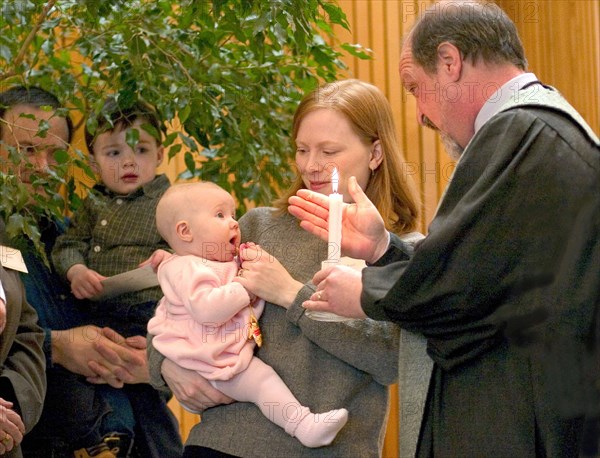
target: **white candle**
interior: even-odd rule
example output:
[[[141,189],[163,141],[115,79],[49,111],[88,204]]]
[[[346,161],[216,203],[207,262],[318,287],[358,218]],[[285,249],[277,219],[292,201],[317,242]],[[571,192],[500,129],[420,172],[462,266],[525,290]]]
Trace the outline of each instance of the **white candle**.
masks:
[[[349,258],[341,258],[342,224],[343,195],[337,192],[338,188],[339,176],[336,168],[334,168],[332,174],[331,183],[332,181],[332,192],[329,196],[328,235],[328,255],[327,260],[323,261],[321,268],[323,269],[332,264],[339,264]],[[351,321],[353,319],[340,316],[330,312],[316,311],[306,310],[306,316],[314,320],[332,322]]]
[[[343,196],[337,192],[339,179],[337,168],[334,167],[331,180],[332,182],[332,192],[329,196],[328,236],[328,254],[327,261],[330,263],[339,263],[341,255],[342,227],[342,218]]]

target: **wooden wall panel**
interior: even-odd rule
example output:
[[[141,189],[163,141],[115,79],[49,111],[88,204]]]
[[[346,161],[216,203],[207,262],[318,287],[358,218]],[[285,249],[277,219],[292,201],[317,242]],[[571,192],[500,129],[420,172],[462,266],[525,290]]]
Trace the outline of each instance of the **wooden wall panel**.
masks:
[[[427,222],[431,219],[435,210],[440,190],[445,187],[446,181],[442,182],[440,172],[440,149],[438,140],[434,133],[420,127],[416,121],[416,114],[414,98],[408,97],[401,86],[398,74],[398,65],[401,46],[401,37],[408,29],[414,20],[414,13],[431,2],[424,1],[409,2],[388,0],[339,0],[339,4],[346,13],[352,34],[342,29],[336,30],[338,40],[358,43],[372,50],[372,60],[366,61],[350,58],[345,61],[349,68],[346,76],[362,79],[379,87],[390,101],[398,130],[403,151],[407,160],[406,174],[415,180],[423,201],[421,230],[425,231]],[[390,387],[391,399],[391,407],[384,447],[384,457],[391,458],[398,456],[399,445],[398,440],[399,413],[398,404],[399,400],[397,386]]]
[[[529,68],[545,83],[557,88],[580,113],[596,133],[600,133],[600,105],[599,101],[600,81],[600,2],[593,0],[562,0],[542,1],[520,0],[498,0],[498,4],[503,8],[516,23],[522,38],[529,64]]]
[[[184,409],[179,403],[174,396],[170,401],[168,405],[173,413],[178,420],[181,434],[184,442],[186,441],[190,431],[196,424],[200,422],[200,416],[192,413]]]

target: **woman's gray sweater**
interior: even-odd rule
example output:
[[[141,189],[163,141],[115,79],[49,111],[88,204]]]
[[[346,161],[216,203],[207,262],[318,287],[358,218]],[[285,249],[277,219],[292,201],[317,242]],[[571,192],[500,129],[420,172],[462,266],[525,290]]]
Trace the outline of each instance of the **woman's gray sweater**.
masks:
[[[296,219],[288,215],[277,216],[273,208],[258,208],[250,211],[240,219],[243,240],[257,243],[280,262],[295,279],[305,284],[288,310],[268,303],[260,320],[263,337],[263,346],[255,352],[259,358],[274,368],[302,404],[317,413],[343,407],[349,410],[349,421],[330,446],[315,449],[307,448],[264,417],[254,403],[240,402],[214,407],[203,412],[201,422],[192,429],[186,444],[202,446],[240,457],[289,457],[381,457],[389,406],[387,385],[397,382],[398,372],[399,328],[394,324],[367,319],[340,323],[318,322],[306,317],[301,305],[315,290],[310,281],[327,254],[327,244],[301,229]],[[160,369],[163,358],[155,349],[149,348],[149,360],[152,384],[158,388],[166,388]]]

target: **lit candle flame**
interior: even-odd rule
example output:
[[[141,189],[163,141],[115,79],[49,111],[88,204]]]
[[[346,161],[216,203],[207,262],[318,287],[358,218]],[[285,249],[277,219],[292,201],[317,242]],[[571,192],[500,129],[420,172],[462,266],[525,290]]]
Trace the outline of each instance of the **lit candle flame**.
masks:
[[[334,166],[331,179],[332,183],[332,191],[333,193],[337,193],[338,187],[339,178],[337,168],[335,167]]]

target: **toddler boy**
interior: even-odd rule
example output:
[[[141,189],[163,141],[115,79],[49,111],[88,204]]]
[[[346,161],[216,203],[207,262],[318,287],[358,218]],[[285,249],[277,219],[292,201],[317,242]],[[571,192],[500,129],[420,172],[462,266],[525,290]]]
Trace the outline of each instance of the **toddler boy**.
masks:
[[[156,169],[164,159],[160,136],[161,124],[155,109],[139,101],[126,108],[120,108],[114,99],[108,99],[103,108],[94,133],[86,130],[86,141],[93,166],[99,175],[100,183],[94,187],[95,193],[84,200],[66,232],[58,238],[52,252],[52,258],[56,271],[70,282],[72,292],[78,299],[91,299],[103,292],[102,279],[136,268],[156,251],[168,247],[157,230],[154,218],[157,202],[170,185],[167,176],[156,174]],[[140,456],[180,456],[182,448],[177,423],[166,404],[166,399],[146,383],[125,385],[122,389],[131,405],[135,419],[134,443]],[[120,294],[111,298],[89,302],[92,325],[111,327],[124,336],[146,335],[146,327],[162,294],[160,286]],[[80,388],[84,390],[90,384],[82,380]]]

